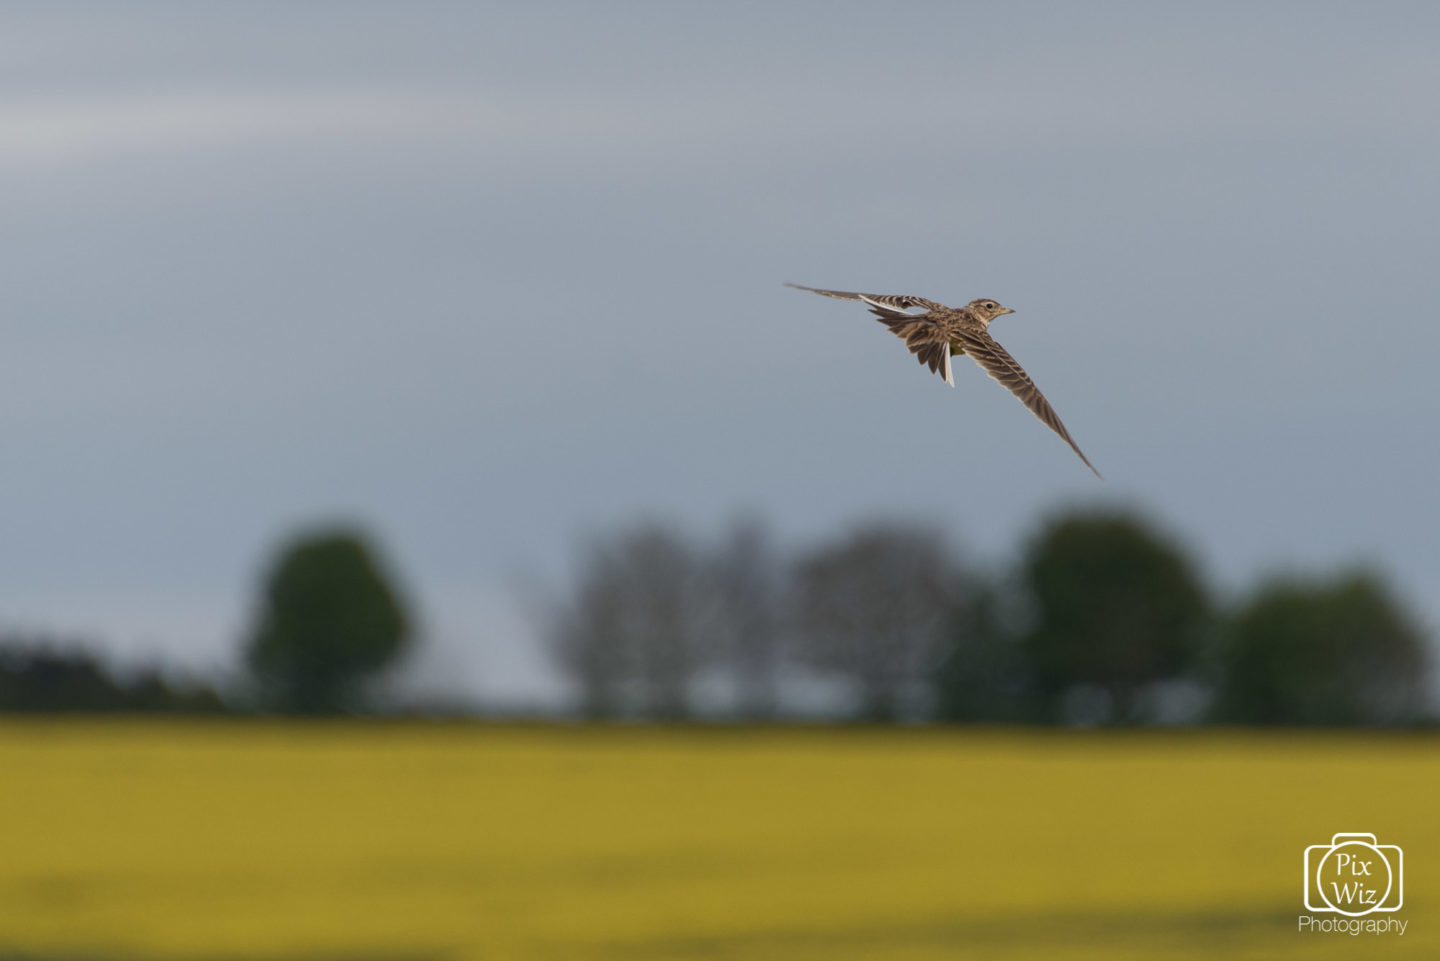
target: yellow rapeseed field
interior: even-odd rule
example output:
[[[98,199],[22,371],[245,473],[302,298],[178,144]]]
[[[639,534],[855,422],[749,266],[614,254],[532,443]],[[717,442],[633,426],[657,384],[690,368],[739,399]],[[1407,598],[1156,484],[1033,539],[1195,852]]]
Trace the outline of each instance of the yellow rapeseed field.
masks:
[[[0,956],[78,959],[692,959],[1012,959],[1440,957],[1435,878],[1440,867],[1440,739],[1424,735],[1007,732],[1003,731],[525,727],[437,724],[89,721],[0,723]],[[1406,852],[1405,934],[1299,934],[1303,849],[1345,831],[1369,831]]]

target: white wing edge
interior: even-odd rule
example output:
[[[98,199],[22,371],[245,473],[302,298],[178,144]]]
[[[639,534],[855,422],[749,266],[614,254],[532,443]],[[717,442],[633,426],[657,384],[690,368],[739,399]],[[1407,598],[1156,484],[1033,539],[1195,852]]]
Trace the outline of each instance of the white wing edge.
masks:
[[[862,294],[858,299],[874,307],[880,309],[912,316],[920,316],[910,311],[886,305]]]

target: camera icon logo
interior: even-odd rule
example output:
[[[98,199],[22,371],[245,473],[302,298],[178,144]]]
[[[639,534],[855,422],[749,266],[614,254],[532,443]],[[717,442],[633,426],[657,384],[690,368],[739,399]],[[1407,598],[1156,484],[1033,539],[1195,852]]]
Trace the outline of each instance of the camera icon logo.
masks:
[[[1376,844],[1376,835],[1365,833],[1337,833],[1330,843],[1306,847],[1304,854],[1304,883],[1305,905],[1309,911],[1336,913],[1357,918],[1376,912],[1393,912],[1404,906],[1403,853],[1399,846]]]

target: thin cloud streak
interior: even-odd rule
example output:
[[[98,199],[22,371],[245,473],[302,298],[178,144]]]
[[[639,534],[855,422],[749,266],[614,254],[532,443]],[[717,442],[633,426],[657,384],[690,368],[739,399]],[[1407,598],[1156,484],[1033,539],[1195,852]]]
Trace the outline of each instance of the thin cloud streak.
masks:
[[[212,92],[177,90],[157,93],[55,98],[39,97],[0,105],[0,170],[44,168],[102,163],[121,158],[220,151],[258,144],[395,136],[445,130],[453,123],[452,111],[432,98],[359,91],[325,92],[286,91]]]
[[[992,155],[1012,151],[1102,148],[1160,148],[1196,143],[1356,140],[1367,132],[1411,128],[1416,140],[1434,140],[1430,127],[1413,123],[1440,82],[1440,65],[1361,58],[1338,66],[1318,87],[1256,82],[1255,69],[1213,70],[1206,83],[1156,62],[1146,85],[1134,84],[1135,62],[1122,71],[1092,71],[1073,83],[1057,84],[1052,73],[1035,75],[986,64],[956,63],[929,79],[932,97],[905,97],[904,86],[819,76],[802,64],[787,78],[785,66],[719,87],[694,79],[636,92],[597,84],[528,95],[479,82],[450,85],[217,87],[12,97],[0,105],[0,173],[77,167],[133,157],[213,154],[259,146],[414,139],[490,147],[497,158],[581,161],[584,157],[627,159],[644,165],[770,163],[792,154],[813,157],[817,145],[856,156],[882,156],[921,141],[929,148]],[[1358,70],[1369,78],[1362,92],[1349,81]],[[875,130],[869,118],[883,117],[883,130]]]

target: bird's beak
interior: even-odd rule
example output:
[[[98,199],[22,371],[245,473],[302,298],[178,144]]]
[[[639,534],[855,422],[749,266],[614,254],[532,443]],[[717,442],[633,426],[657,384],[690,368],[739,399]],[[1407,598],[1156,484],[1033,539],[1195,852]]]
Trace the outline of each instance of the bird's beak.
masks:
[[[1007,307],[1001,310],[1000,315],[1012,314],[1016,312],[1012,309]]]

